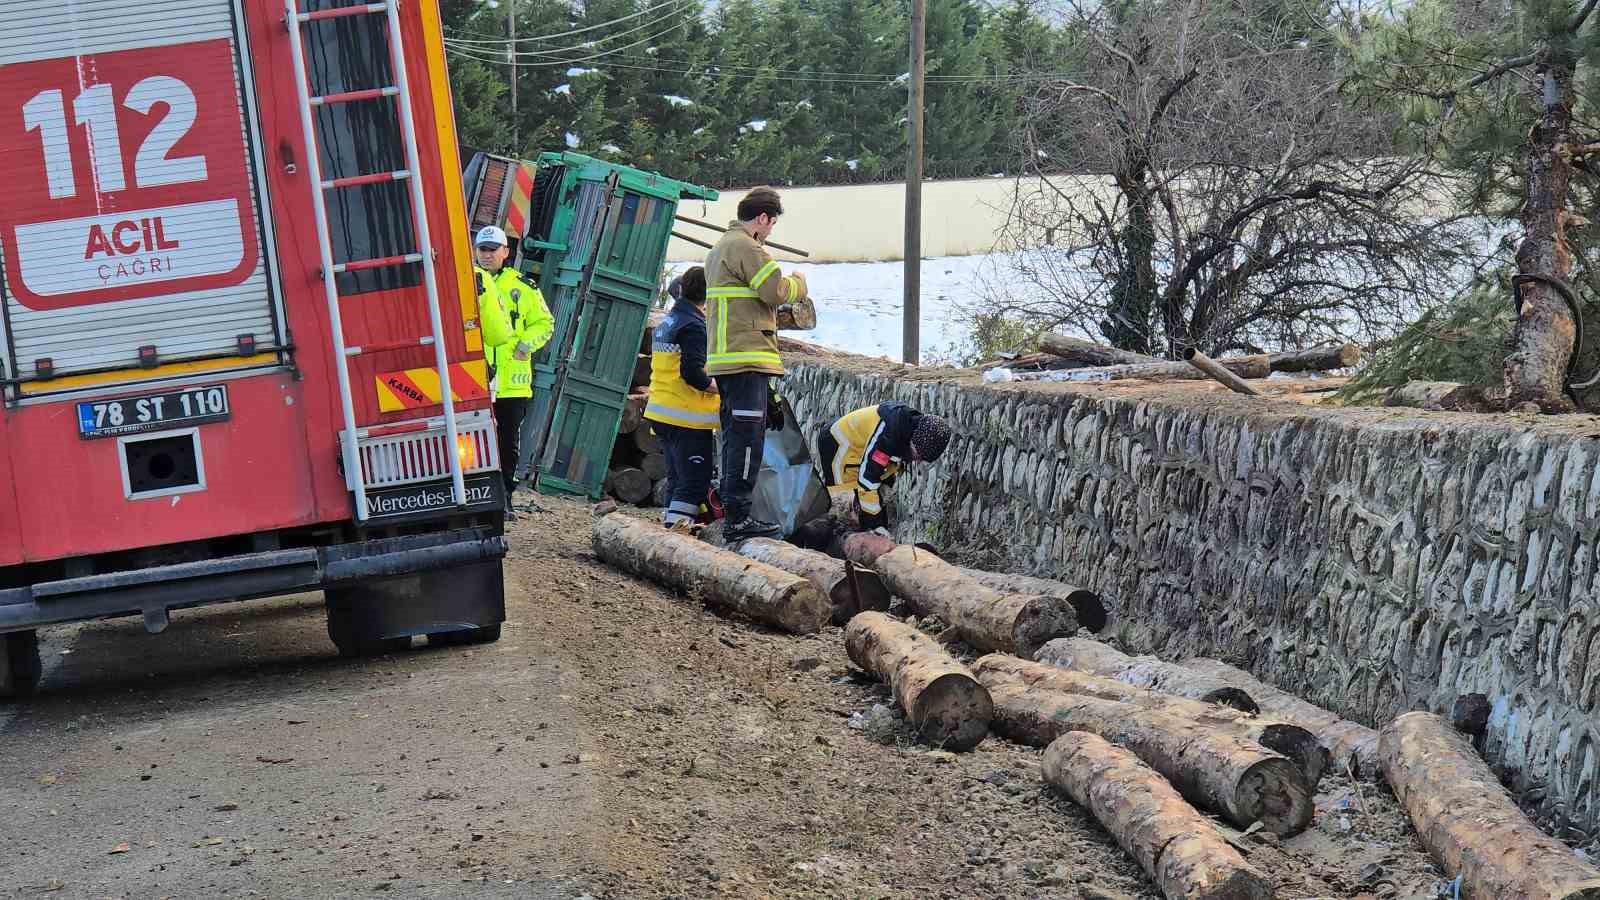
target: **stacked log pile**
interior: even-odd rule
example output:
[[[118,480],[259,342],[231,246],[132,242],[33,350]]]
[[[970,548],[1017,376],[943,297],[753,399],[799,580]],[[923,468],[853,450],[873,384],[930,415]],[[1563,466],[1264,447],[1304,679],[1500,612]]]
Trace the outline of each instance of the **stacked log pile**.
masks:
[[[603,487],[605,493],[621,502],[638,506],[665,506],[666,464],[659,441],[650,424],[643,416],[649,397],[652,333],[661,320],[660,315],[653,315],[647,320],[618,431],[610,458],[608,475]]]
[[[1311,824],[1316,786],[1327,768],[1386,777],[1429,850],[1467,899],[1600,900],[1600,870],[1528,821],[1475,750],[1469,733],[1482,731],[1490,711],[1487,697],[1462,697],[1452,720],[1429,713],[1407,713],[1378,732],[1343,719],[1217,660],[1193,659],[1178,663],[1128,654],[1078,634],[1078,616],[1106,615],[1065,585],[954,567],[929,552],[875,535],[852,535],[845,561],[776,541],[747,541],[730,550],[614,512],[596,521],[593,542],[598,557],[633,574],[668,584],[716,608],[803,635],[843,623],[849,661],[886,684],[919,741],[944,750],[970,751],[990,735],[1046,749],[1040,769],[1044,782],[1089,811],[1170,898],[1268,898],[1274,887],[1205,816],[1214,815],[1238,828],[1292,837]],[[949,627],[938,639],[886,612],[892,592],[922,615],[937,616]],[[969,665],[944,642],[950,637],[988,653]]]

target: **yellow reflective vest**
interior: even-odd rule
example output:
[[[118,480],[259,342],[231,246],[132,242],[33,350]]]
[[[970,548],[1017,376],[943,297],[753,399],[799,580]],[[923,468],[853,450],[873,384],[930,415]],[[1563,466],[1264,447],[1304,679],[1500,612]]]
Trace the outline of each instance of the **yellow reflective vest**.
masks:
[[[706,258],[708,351],[707,372],[712,376],[750,372],[779,376],[785,373],[778,353],[776,313],[779,306],[807,296],[806,280],[798,274],[784,276],[764,248],[734,220]]]
[[[496,395],[504,399],[532,397],[533,355],[548,342],[553,332],[553,319],[538,289],[528,284],[514,268],[507,266],[494,276],[479,268],[480,286],[486,279],[492,289],[480,294],[479,303],[486,358],[493,370]],[[518,345],[524,345],[524,350],[519,354]]]
[[[710,380],[705,371],[707,335],[704,315],[690,303],[679,301],[653,332],[650,393],[644,416],[648,420],[696,430],[717,430],[719,426],[719,396],[709,390]]]

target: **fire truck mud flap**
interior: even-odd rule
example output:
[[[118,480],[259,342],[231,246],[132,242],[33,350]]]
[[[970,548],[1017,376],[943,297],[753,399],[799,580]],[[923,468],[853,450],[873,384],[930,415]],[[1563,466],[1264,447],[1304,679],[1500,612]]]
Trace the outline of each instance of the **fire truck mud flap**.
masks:
[[[462,620],[439,630],[497,624],[504,618],[499,566],[507,548],[503,537],[486,529],[473,528],[346,543],[327,547],[278,550],[60,580],[0,591],[0,634],[24,631],[51,624],[141,614],[148,631],[158,634],[168,626],[170,610],[217,603],[296,593],[326,587],[329,596],[397,596],[409,590],[426,592],[424,598],[447,612],[432,616],[426,624]],[[413,599],[400,611],[378,615],[378,621],[416,619],[423,599]],[[492,598],[475,597],[483,591],[493,592]],[[379,630],[392,632],[392,621]]]

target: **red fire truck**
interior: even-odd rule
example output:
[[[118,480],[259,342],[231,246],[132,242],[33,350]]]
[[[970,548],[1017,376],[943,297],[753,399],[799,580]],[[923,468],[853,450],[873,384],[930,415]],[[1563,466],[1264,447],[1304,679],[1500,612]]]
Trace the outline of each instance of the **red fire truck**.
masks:
[[[37,628],[67,621],[140,614],[150,633],[166,629],[172,609],[323,589],[331,639],[346,656],[396,648],[423,634],[435,643],[495,640],[502,624],[503,492],[472,283],[470,249],[437,3],[352,3],[348,0],[0,0],[0,299],[4,404],[0,462],[0,693],[27,694],[39,679]]]

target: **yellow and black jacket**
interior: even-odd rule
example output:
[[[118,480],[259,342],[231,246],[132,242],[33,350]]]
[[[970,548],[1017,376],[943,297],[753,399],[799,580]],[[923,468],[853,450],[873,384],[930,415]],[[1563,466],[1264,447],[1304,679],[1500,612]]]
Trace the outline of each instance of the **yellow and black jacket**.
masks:
[[[910,462],[911,438],[920,412],[902,403],[891,401],[852,411],[823,429],[817,436],[818,465],[831,492],[854,490],[857,503],[861,527],[869,529],[888,525],[879,492],[881,487],[892,482],[903,466]]]
[[[696,430],[717,430],[719,423],[719,396],[709,390],[712,382],[706,372],[707,340],[705,315],[691,303],[679,301],[653,332],[650,393],[644,416],[648,420]]]
[[[710,343],[706,371],[712,376],[753,372],[781,377],[785,373],[778,353],[776,312],[779,307],[808,296],[805,280],[799,273],[784,276],[763,246],[753,238],[734,220],[706,258],[707,296],[707,325]]]

